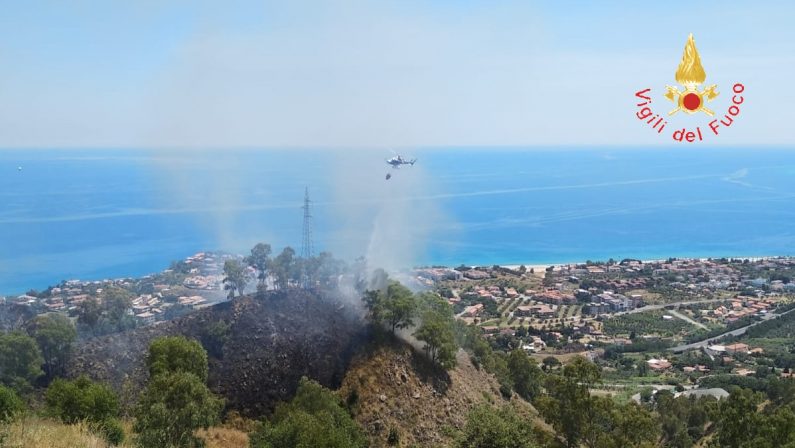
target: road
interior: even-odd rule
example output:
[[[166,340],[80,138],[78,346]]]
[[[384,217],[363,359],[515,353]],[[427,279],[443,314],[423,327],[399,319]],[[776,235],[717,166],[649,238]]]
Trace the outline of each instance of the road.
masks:
[[[662,304],[648,305],[628,311],[623,312],[619,313],[615,313],[614,315],[631,314],[644,312],[663,309],[666,307],[674,307],[674,308],[685,305],[719,302],[727,300],[725,297],[720,299],[715,299],[675,302]]]
[[[689,350],[701,348],[711,344],[708,342],[728,336],[739,336],[745,334],[747,329],[765,321],[777,318],[784,315],[795,311],[795,308],[780,314],[769,313],[764,315],[762,320],[734,330],[723,333],[717,336],[711,337],[701,341],[689,344],[682,345],[670,348],[667,350],[677,353],[683,352]]]
[[[667,310],[667,313],[684,321],[700,328],[704,330],[710,330],[707,326],[694,320],[687,316],[682,314],[675,310]]]

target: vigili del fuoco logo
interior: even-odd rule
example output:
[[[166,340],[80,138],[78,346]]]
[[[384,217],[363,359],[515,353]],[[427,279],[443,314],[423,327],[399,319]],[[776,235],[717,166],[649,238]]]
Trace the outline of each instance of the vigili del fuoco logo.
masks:
[[[652,101],[651,88],[647,88],[636,93],[638,111],[636,113],[637,118],[661,134],[668,124],[667,117],[673,116],[682,111],[684,116],[704,114],[709,117],[715,117],[715,112],[707,106],[720,95],[717,84],[712,84],[702,88],[706,78],[706,73],[704,69],[692,34],[690,34],[686,43],[682,59],[675,74],[675,81],[682,86],[682,90],[677,86],[666,86],[665,98],[673,103],[675,107],[667,113],[666,118],[652,111],[651,106]],[[702,131],[702,125],[698,125],[693,129],[686,126],[674,129],[671,135],[674,141],[681,142],[691,142],[702,141],[711,131],[716,137],[722,130],[731,126],[740,113],[740,106],[744,100],[742,94],[745,88],[742,83],[735,83],[732,87],[731,105],[722,117],[712,119]]]

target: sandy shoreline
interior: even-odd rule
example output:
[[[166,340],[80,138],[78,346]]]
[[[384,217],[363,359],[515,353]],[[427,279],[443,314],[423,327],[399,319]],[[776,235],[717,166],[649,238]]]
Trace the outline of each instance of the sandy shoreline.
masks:
[[[790,255],[777,255],[775,256],[736,256],[714,257],[672,257],[657,259],[644,259],[640,260],[643,264],[650,263],[658,263],[667,261],[670,258],[674,258],[680,260],[691,260],[706,261],[724,258],[729,259],[738,259],[742,260],[747,259],[752,262],[782,258],[788,258]],[[539,269],[544,270],[550,266],[555,266],[578,265],[586,264],[586,261],[576,261],[541,264],[536,263],[530,264],[512,264],[498,265],[510,269],[517,269],[523,265],[529,270],[531,268],[538,272]],[[593,261],[603,263],[608,260],[590,260]]]

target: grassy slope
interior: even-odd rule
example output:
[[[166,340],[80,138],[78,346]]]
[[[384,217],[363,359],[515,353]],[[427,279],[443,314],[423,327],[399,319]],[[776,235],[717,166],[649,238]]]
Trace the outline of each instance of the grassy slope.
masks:
[[[6,426],[0,426],[0,446],[7,448],[111,448],[102,438],[92,433],[85,424],[68,425],[52,420],[33,416],[29,416],[20,419]],[[202,430],[198,432],[199,436],[205,439],[207,448],[248,448],[248,435],[244,432],[235,429],[223,427],[213,427],[206,431]],[[130,423],[124,426],[127,433],[127,441],[118,447],[122,448],[134,448],[130,438]]]

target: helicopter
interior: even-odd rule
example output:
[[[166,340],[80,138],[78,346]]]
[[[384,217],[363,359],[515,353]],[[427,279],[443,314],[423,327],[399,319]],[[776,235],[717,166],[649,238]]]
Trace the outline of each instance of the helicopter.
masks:
[[[416,161],[416,159],[409,160],[405,159],[399,154],[395,156],[386,160],[386,163],[397,169],[402,165],[411,165],[413,166]]]
[[[409,165],[413,166],[417,160],[416,158],[412,159],[404,159],[401,155],[396,153],[393,151],[394,156],[388,159],[386,159],[386,163],[394,169],[398,169],[403,165]],[[386,181],[387,180],[391,179],[392,175],[391,173],[387,173],[385,177]]]

